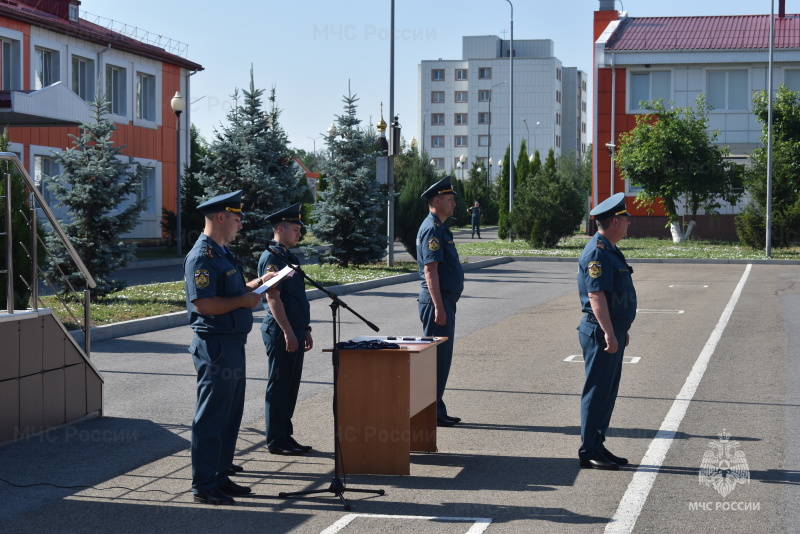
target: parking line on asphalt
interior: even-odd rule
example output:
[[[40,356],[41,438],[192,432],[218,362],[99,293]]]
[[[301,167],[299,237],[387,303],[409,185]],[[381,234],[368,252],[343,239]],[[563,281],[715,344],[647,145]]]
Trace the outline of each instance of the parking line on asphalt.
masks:
[[[605,533],[631,533],[634,527],[683,418],[705,372],[709,362],[719,342],[742,292],[753,264],[748,264],[718,322],[666,416],[635,473],[627,489],[611,522],[606,526]]]
[[[698,288],[696,287],[702,288],[706,288],[710,287],[708,285],[700,284],[672,284],[667,287],[672,288]]]
[[[584,363],[583,356],[581,355],[571,355],[563,360],[564,362],[577,363]],[[623,356],[623,364],[628,363],[633,363],[633,364],[641,362],[641,357],[631,356]]]
[[[683,314],[686,312],[683,310],[669,310],[647,309],[637,309],[637,314],[641,313],[644,314]]]
[[[320,534],[337,534],[359,517],[370,518],[402,519],[413,520],[435,521],[448,522],[464,522],[471,521],[474,523],[465,534],[481,534],[488,528],[492,521],[492,518],[480,518],[436,516],[385,515],[380,514],[347,514],[329,527],[322,531]]]

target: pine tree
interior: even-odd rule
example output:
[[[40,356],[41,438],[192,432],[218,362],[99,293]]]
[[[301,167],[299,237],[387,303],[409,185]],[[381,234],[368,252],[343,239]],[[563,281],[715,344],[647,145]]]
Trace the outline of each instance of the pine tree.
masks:
[[[343,98],[345,114],[336,117],[338,136],[325,137],[331,156],[326,171],[327,187],[321,194],[315,209],[315,222],[310,229],[317,238],[331,245],[322,256],[322,261],[346,267],[351,264],[358,265],[378,261],[383,257],[386,247],[386,237],[382,233],[385,198],[375,178],[374,161],[376,155],[375,144],[359,125],[360,121],[356,116],[357,96],[350,93]]]
[[[302,199],[302,190],[297,186],[300,171],[295,170],[291,151],[287,147],[289,139],[278,121],[281,112],[276,105],[276,92],[273,86],[270,95],[270,111],[263,112],[261,98],[265,90],[255,88],[252,67],[250,74],[250,89],[242,91],[243,103],[239,103],[239,90],[235,91],[233,97],[236,104],[227,116],[228,125],[220,131],[216,131],[210,146],[210,154],[201,161],[202,170],[194,174],[206,193],[197,201],[203,201],[220,194],[242,190],[245,213],[242,234],[249,237],[271,238],[272,232],[267,216]],[[230,246],[242,259],[247,269],[253,269],[264,246],[239,239]]]
[[[498,198],[498,238],[504,239],[509,237],[511,227],[509,211],[509,174],[510,148],[508,146],[502,161],[502,169],[498,177],[495,181],[495,193]]]
[[[81,125],[80,136],[70,135],[73,146],[53,155],[61,170],[60,176],[52,178],[50,188],[59,204],[67,208],[67,219],[61,225],[76,251],[97,283],[91,298],[101,297],[124,287],[124,281],[110,279],[110,275],[134,259],[135,244],[120,242],[120,236],[134,229],[147,202],[147,198],[138,198],[142,184],[147,175],[145,169],[131,158],[121,159],[123,147],[116,147],[112,138],[117,126],[106,117],[108,103],[99,95],[92,104],[95,123]],[[48,234],[47,245],[55,259],[55,263],[66,273],[69,283],[74,287],[82,287],[85,282],[82,274],[76,271],[58,239]],[[51,278],[57,285],[60,277],[53,272]],[[55,265],[51,261],[50,269],[55,271]]]

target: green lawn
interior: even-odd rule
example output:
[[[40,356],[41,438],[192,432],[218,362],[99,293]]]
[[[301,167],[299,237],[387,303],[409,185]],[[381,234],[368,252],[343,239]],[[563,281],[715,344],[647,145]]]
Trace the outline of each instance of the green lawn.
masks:
[[[694,240],[679,244],[675,244],[668,240],[653,238],[628,238],[618,244],[628,259],[643,258],[721,259],[766,259],[764,251],[751,249],[734,243]],[[490,255],[495,256],[532,256],[555,257],[578,257],[587,241],[587,237],[573,237],[564,239],[554,249],[535,249],[523,241],[512,242],[497,240],[478,243],[468,243],[456,245],[460,256]],[[773,259],[785,259],[800,260],[800,246],[786,249],[772,249]]]

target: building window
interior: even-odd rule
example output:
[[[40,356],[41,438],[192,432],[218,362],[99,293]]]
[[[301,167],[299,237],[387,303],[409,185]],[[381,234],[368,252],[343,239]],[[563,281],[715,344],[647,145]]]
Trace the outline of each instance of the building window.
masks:
[[[561,146],[561,137],[562,136],[558,135],[556,137],[556,148],[560,148]]]
[[[431,102],[434,103],[444,103],[445,101],[445,93],[442,91],[433,91],[431,94]]]
[[[479,98],[479,102],[487,102],[491,100],[491,90],[479,90],[478,94]]]
[[[468,114],[464,113],[456,113],[454,117],[454,121],[455,125],[467,125],[468,123]]]
[[[560,81],[562,76],[562,72],[560,68],[556,70],[556,78],[559,82]]]
[[[456,80],[460,81],[464,81],[468,80],[468,70],[466,69],[456,69],[455,72],[455,76]]]
[[[89,101],[93,100],[94,96],[94,61],[77,56],[72,56],[72,82],[71,86],[73,91],[84,100]]]
[[[455,94],[455,102],[458,103],[467,103],[468,101],[468,92],[466,91],[456,91]]]
[[[143,167],[143,177],[140,185],[140,189],[136,197],[136,201],[146,200],[145,201],[144,213],[151,214],[156,214],[155,197],[156,171],[154,167]]]
[[[561,125],[561,114],[557,112],[556,113],[556,125]]]
[[[445,123],[445,117],[443,113],[434,113],[432,114],[431,115],[431,125],[444,125]]]
[[[59,56],[58,52],[38,47],[35,50],[35,89],[40,89],[51,85],[59,80]]]
[[[468,136],[455,136],[455,147],[467,147],[468,145]]]
[[[707,74],[708,87],[707,88],[708,104],[716,110],[746,110],[749,108],[748,97],[749,92],[748,81],[748,74],[747,70],[732,70],[728,71],[709,71]]]
[[[0,75],[3,79],[0,79],[0,89],[5,90],[21,89],[20,43],[16,40],[4,38],[0,38],[0,46],[2,50],[0,54]]]
[[[444,81],[445,79],[445,73],[444,69],[433,69],[431,73],[432,75],[432,81]]]
[[[52,183],[53,179],[59,175],[59,166],[53,158],[49,157],[36,155],[34,158],[34,184],[41,194],[47,204],[51,206],[56,199],[54,193],[50,191],[48,186]]]
[[[583,134],[586,134],[587,131],[586,126],[586,122],[582,123],[581,130]]]
[[[478,78],[481,79],[492,79],[492,70],[493,69],[484,67],[485,68],[479,68],[478,71]]]
[[[629,107],[633,110],[646,109],[641,105],[644,102],[663,99],[666,105],[671,98],[671,71],[655,71],[646,73],[632,73],[630,79],[630,98]]]
[[[432,166],[438,169],[444,169],[444,158],[433,158],[430,160],[434,163],[433,164]]]
[[[793,91],[800,91],[800,70],[786,70],[784,77],[784,83],[786,84],[787,88]]]
[[[558,89],[556,92],[556,101],[557,103],[561,103],[561,93]]]
[[[136,118],[151,121],[155,121],[156,116],[155,109],[155,78],[154,76],[141,73],[137,73],[136,94]]]
[[[109,112],[113,114],[122,116],[126,115],[126,69],[110,65],[106,67],[106,89],[105,98],[107,102]]]
[[[444,140],[444,136],[432,136],[431,139],[431,148],[444,148],[445,144]]]
[[[488,112],[479,112],[478,115],[478,123],[481,124],[491,124],[491,114]]]
[[[478,138],[478,146],[483,147],[487,147],[491,146],[491,136],[489,135],[480,135]]]
[[[77,22],[79,18],[79,9],[78,5],[74,4],[69,5],[68,17],[69,15],[69,20],[73,22]]]

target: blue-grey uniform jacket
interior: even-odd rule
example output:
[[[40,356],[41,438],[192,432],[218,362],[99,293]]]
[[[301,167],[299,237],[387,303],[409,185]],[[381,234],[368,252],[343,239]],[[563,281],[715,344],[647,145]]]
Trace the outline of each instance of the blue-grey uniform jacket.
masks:
[[[419,302],[430,302],[430,295],[424,273],[424,265],[434,262],[438,262],[439,287],[443,298],[447,298],[457,303],[464,288],[464,272],[458,256],[451,231],[431,211],[419,228],[416,243],[418,266],[422,284]]]

